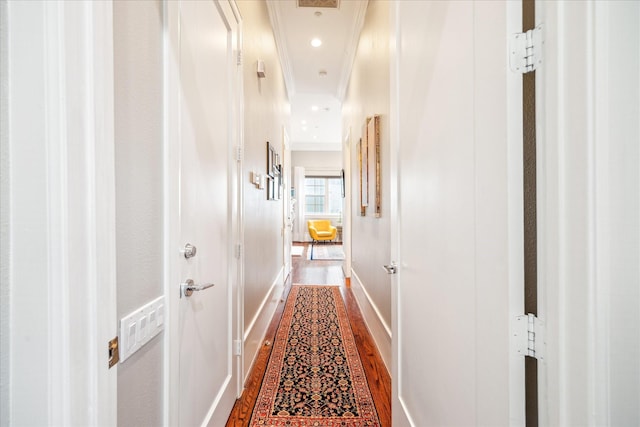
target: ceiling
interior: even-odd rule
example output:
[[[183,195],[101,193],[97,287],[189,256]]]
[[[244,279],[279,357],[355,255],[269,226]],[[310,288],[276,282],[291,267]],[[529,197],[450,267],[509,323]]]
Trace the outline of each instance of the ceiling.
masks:
[[[342,150],[341,107],[346,90],[360,33],[364,20],[368,0],[267,0],[270,15],[291,106],[291,120],[289,130],[289,136],[292,150],[325,150],[338,151]],[[320,47],[312,47],[311,42],[315,37],[323,41]],[[299,2],[309,6],[305,7],[300,6]],[[334,7],[321,7],[330,5]]]

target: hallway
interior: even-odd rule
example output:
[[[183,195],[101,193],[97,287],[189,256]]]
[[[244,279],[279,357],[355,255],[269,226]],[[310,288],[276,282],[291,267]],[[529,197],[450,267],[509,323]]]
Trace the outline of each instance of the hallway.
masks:
[[[311,44],[318,26],[297,27],[294,39],[306,48],[300,54],[317,82],[341,81],[330,102],[307,105],[305,118],[293,116],[299,94],[306,100],[310,88],[291,79],[293,51],[282,49],[282,24],[273,6],[300,12],[309,0],[134,0],[128,1],[0,0],[0,425],[177,426],[247,425],[264,375],[283,302],[295,283],[340,284],[358,346],[383,425],[388,425],[392,406],[394,427],[457,425],[525,426],[532,416],[542,425],[640,425],[640,78],[640,1],[504,1],[318,0],[335,4],[334,8],[306,8],[310,22],[334,24],[339,7],[359,5],[350,50],[325,38],[321,47]],[[343,227],[346,282],[339,264],[295,258],[290,278],[289,240],[305,241],[305,220],[326,218]],[[306,192],[305,178],[340,180],[344,212],[332,211],[330,192]],[[341,131],[331,139],[315,133],[315,121],[336,114]],[[317,61],[323,52],[342,52],[350,67],[341,71]],[[525,108],[535,110],[535,124],[529,133],[523,125]],[[531,99],[523,99],[524,81],[537,81]],[[525,303],[526,283],[536,283],[537,297]],[[295,135],[294,128],[307,129],[307,139]],[[534,6],[529,24],[522,15]],[[247,391],[227,418],[246,384]]]
[[[248,426],[250,421],[252,412],[260,389],[272,348],[269,344],[273,343],[274,337],[284,309],[285,302],[293,284],[340,284],[340,289],[344,299],[356,343],[380,421],[382,427],[391,426],[391,378],[379,354],[358,307],[357,303],[350,288],[346,286],[342,267],[343,261],[311,261],[307,259],[308,244],[304,244],[305,248],[302,256],[293,257],[293,266],[292,272],[285,284],[285,290],[265,337],[265,345],[260,349],[254,365],[251,369],[248,380],[241,398],[237,400],[227,423],[227,427],[240,427]]]

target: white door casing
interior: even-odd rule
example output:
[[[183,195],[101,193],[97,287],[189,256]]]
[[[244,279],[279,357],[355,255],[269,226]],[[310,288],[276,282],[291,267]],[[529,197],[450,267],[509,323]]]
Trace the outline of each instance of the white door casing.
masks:
[[[345,181],[343,184],[345,190],[343,208],[343,219],[342,242],[345,255],[345,259],[343,265],[343,271],[346,278],[351,278],[352,259],[351,248],[351,214],[352,210],[351,189],[351,128],[348,128],[343,140],[343,160],[342,158],[344,174],[343,177]]]
[[[293,228],[293,213],[291,209],[291,153],[289,137],[285,127],[283,127],[283,143],[282,147],[283,155],[282,174],[283,196],[283,256],[284,262],[283,283],[291,273],[292,265],[291,253]]]
[[[640,335],[637,330],[640,319],[640,171],[640,121],[640,3],[624,1],[590,2],[538,2],[536,6],[537,21],[544,24],[545,47],[542,67],[536,71],[539,162],[539,257],[540,314],[547,324],[546,345],[547,362],[538,368],[542,386],[539,395],[541,425],[640,425],[638,406],[640,397]]]
[[[166,420],[169,425],[224,425],[238,393],[239,355],[233,354],[239,328],[239,282],[241,251],[238,244],[241,231],[239,182],[241,135],[241,83],[239,66],[240,18],[235,2],[209,0],[169,2],[165,6],[169,31],[166,48],[168,132],[167,144],[169,241],[167,259],[170,272],[167,287],[169,306],[169,337],[167,344]],[[181,295],[180,287],[189,278],[197,285],[214,284],[209,288],[194,292],[191,296]],[[188,242],[196,247],[196,255],[186,260],[181,250]]]
[[[400,107],[399,103],[400,95],[399,69],[400,53],[400,37],[399,26],[400,12],[397,4],[391,4],[389,13],[390,27],[391,34],[396,36],[390,40],[390,62],[389,133],[390,147],[389,154],[390,216],[390,247],[391,263],[398,265],[402,255],[400,251],[400,239],[401,221],[399,205],[399,198],[400,184],[398,175],[401,167],[398,153],[400,148],[400,132],[399,123]],[[402,427],[411,425],[408,412],[400,392],[400,377],[402,366],[397,360],[401,350],[400,346],[402,327],[398,313],[400,293],[399,283],[401,279],[402,269],[397,267],[396,273],[391,278],[392,289],[391,297],[392,353],[391,375],[392,381],[392,425]],[[351,196],[349,196],[347,211],[349,212],[349,229],[351,216]],[[347,142],[350,144],[351,130]],[[353,174],[349,170],[349,178]],[[349,232],[349,243],[351,237]],[[350,254],[348,259],[350,265]]]
[[[1,284],[2,341],[0,425],[115,425],[117,421],[117,365],[108,369],[108,341],[117,336],[115,254],[115,190],[114,186],[112,5],[111,1],[95,2],[34,1],[30,2],[4,2],[1,6],[0,33],[2,104],[1,121],[2,219]]]

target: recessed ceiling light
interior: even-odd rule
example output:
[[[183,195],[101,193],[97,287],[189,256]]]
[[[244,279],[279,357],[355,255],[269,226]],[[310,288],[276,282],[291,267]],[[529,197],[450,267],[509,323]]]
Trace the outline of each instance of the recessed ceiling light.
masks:
[[[302,129],[303,131],[307,131],[307,127],[305,126],[303,126]]]
[[[314,135],[314,139],[317,139],[317,135]]]
[[[327,71],[323,69],[319,71],[319,76],[322,77],[328,76],[327,75]]]
[[[306,120],[302,120],[301,123],[303,125],[307,124],[307,121]]]
[[[314,106],[311,107],[311,110],[314,111],[314,112],[319,110],[319,107],[314,105]]]
[[[317,11],[313,14],[317,17],[318,17],[322,16],[322,12],[321,11]]]
[[[322,43],[321,39],[317,38],[313,38],[311,41],[311,45],[314,47],[318,47],[322,45]]]

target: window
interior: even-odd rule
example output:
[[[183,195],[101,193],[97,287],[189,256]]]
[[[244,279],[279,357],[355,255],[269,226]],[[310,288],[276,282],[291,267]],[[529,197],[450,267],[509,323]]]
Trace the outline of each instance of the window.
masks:
[[[305,212],[308,214],[341,214],[342,210],[342,180],[338,177],[305,177]]]

